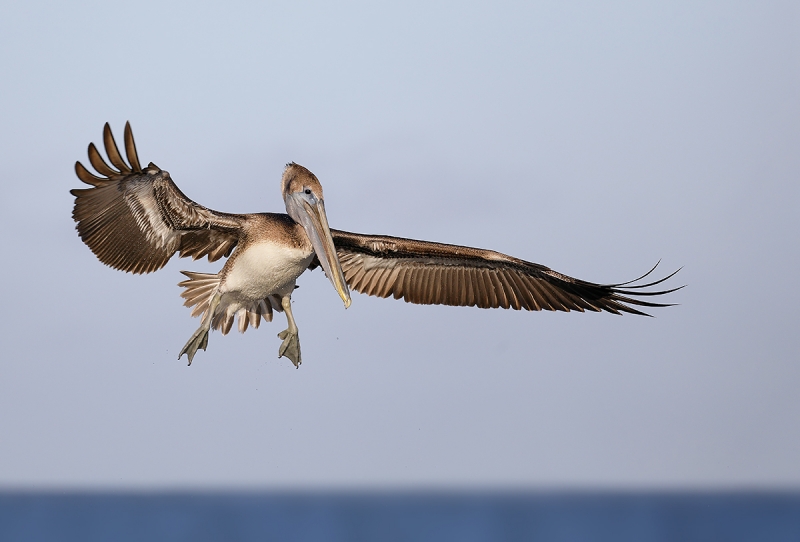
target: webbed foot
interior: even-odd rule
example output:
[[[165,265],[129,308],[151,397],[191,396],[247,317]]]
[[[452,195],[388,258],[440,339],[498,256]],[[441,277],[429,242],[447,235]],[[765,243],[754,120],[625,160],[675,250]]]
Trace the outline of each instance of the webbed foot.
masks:
[[[286,329],[278,334],[279,339],[280,338],[284,340],[279,348],[279,358],[285,356],[290,359],[297,369],[302,362],[300,351],[299,335],[296,330]]]
[[[179,360],[185,353],[188,358],[188,365],[191,365],[194,356],[198,349],[207,350],[209,330],[202,325],[199,329],[197,329],[181,351],[179,355]]]

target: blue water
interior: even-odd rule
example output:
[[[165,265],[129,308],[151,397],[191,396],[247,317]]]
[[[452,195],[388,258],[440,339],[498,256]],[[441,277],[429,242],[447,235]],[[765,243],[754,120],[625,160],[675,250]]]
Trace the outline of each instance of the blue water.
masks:
[[[500,540],[611,541],[800,541],[800,493],[504,493],[500,492],[426,493],[421,492],[295,493],[0,493],[0,541],[144,541],[164,539],[183,541],[223,540],[228,541],[270,540],[287,541],[432,541],[455,540],[461,542]]]

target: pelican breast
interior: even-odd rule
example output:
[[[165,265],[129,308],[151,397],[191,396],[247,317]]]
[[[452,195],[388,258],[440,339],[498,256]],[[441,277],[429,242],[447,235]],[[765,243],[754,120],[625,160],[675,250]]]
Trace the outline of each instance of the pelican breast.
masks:
[[[267,239],[261,239],[238,250],[225,266],[221,288],[222,293],[236,293],[244,298],[253,300],[264,298],[271,294],[286,295],[292,291],[296,280],[309,266],[315,253],[309,248],[295,246]]]

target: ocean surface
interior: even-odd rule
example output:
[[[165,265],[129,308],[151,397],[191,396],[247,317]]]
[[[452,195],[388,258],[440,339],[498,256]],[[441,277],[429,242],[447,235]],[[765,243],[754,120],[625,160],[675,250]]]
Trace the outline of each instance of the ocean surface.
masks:
[[[0,492],[0,541],[140,541],[161,540],[194,541],[218,540],[231,541],[434,541],[453,540],[461,542],[506,540],[605,541],[783,541],[800,542],[800,493],[651,493],[575,492],[542,493],[512,492],[303,492],[272,493],[246,492],[196,493]]]

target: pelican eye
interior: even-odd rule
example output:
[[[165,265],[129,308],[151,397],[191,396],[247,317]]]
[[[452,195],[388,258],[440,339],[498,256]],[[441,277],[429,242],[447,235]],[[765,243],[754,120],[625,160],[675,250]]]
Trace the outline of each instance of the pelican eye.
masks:
[[[309,195],[313,192],[308,188],[307,188],[304,190],[305,194]]]

